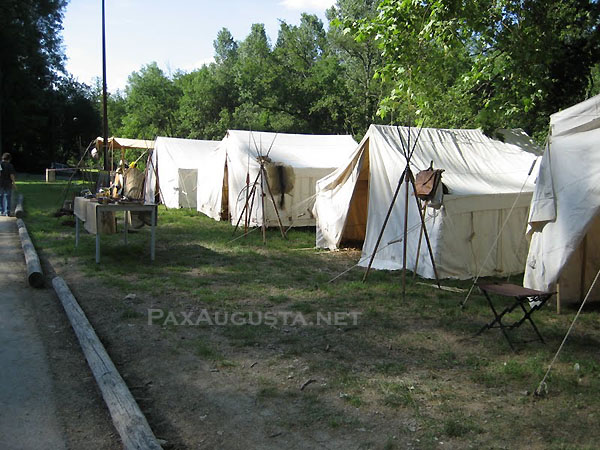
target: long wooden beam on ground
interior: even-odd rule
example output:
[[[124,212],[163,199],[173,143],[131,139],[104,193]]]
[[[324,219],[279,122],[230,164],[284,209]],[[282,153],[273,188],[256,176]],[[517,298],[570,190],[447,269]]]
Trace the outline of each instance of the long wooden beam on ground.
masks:
[[[23,202],[24,198],[22,194],[19,194],[17,201],[17,205],[16,205],[14,214],[16,218],[22,219],[24,215],[24,211]]]
[[[162,448],[152,431],[146,419],[92,327],[64,280],[60,277],[55,277],[52,281],[53,286],[63,306],[78,339],[89,366],[95,378],[112,418],[113,423],[119,434],[126,450],[158,450]]]
[[[44,279],[40,261],[34,246],[28,233],[25,224],[22,219],[17,219],[16,222],[18,229],[22,247],[23,248],[27,270],[28,282],[32,287],[41,288],[44,284]]]

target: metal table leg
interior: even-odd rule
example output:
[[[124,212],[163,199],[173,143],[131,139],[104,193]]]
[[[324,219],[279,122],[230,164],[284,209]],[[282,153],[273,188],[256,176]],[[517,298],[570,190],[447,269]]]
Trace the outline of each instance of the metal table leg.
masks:
[[[156,205],[153,209],[152,207],[151,216],[151,240],[150,245],[151,261],[155,261],[155,241],[156,211],[156,207],[157,209]]]
[[[100,262],[100,230],[99,217],[101,213],[101,212],[97,210],[95,215],[96,225],[96,263],[99,264]]]
[[[128,243],[128,218],[127,216],[128,212],[126,211],[124,211],[124,242],[126,246]]]
[[[80,222],[80,221],[77,215],[75,215],[75,247],[77,247],[79,243]]]

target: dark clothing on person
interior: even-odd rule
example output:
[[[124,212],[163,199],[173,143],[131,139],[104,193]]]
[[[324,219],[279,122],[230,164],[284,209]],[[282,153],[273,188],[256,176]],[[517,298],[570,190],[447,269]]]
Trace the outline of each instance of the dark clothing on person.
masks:
[[[12,178],[15,174],[14,166],[9,161],[1,161],[0,164],[1,171],[0,172],[0,215],[9,217],[11,209],[13,180]]]
[[[14,167],[10,162],[6,161],[2,161],[0,164],[2,169],[0,172],[0,188],[7,189],[12,189],[12,184],[13,184],[11,175],[16,175]]]

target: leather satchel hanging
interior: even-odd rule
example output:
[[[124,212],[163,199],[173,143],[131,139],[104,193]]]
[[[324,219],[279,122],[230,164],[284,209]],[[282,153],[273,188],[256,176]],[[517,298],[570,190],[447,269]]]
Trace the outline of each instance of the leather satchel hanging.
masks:
[[[415,182],[417,197],[423,200],[430,200],[435,194],[442,177],[443,169],[434,169],[430,166],[428,169],[421,171],[416,175]]]

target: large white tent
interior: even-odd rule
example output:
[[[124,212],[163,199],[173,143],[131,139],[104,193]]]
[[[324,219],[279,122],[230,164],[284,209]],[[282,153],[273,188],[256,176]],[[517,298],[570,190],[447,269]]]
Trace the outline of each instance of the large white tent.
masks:
[[[232,224],[236,224],[241,216],[246,202],[246,193],[250,191],[260,169],[259,158],[266,157],[267,178],[279,213],[284,226],[315,226],[315,221],[312,212],[316,181],[333,171],[345,161],[356,147],[357,143],[349,135],[307,135],[249,131],[229,130],[216,151],[214,151],[200,170],[198,178],[198,210],[217,220],[231,220]],[[250,213],[249,222],[251,226],[260,226],[264,223],[260,197],[263,189],[258,185]],[[275,208],[265,185],[265,225],[270,226],[278,226]],[[260,177],[256,183],[260,184]]]
[[[196,208],[197,197],[198,171],[213,152],[219,146],[219,141],[196,140],[164,137],[157,137],[154,144],[154,150],[149,159],[146,182],[145,200],[149,202],[153,202],[157,193],[161,194],[160,199],[168,208]]]
[[[541,290],[553,290],[559,282],[561,300],[571,301],[582,300],[600,267],[600,94],[583,102],[552,115],[550,119],[550,131],[547,146],[541,162],[539,174],[531,205],[531,210],[529,218],[531,242],[525,270],[524,286]],[[595,299],[600,298],[600,287],[596,287],[592,294]]]
[[[527,250],[524,236],[535,175],[529,176],[540,149],[520,130],[502,131],[503,141],[492,139],[479,130],[421,129],[402,127],[371,125],[361,143],[344,165],[317,183],[317,197],[314,209],[317,220],[317,247],[334,249],[348,241],[363,242],[360,265],[366,266],[373,251],[398,182],[406,165],[402,150],[403,143],[409,149],[417,142],[410,166],[413,173],[428,168],[433,160],[434,168],[444,169],[442,180],[447,190],[439,209],[427,208],[425,219],[439,276],[464,279],[479,275],[503,275],[522,272]],[[404,186],[395,203],[373,264],[377,269],[401,269],[403,265],[403,244],[405,196]],[[420,220],[414,196],[410,191],[409,201],[407,252],[407,268],[414,270],[419,252],[418,273],[425,278],[434,278],[434,272],[424,240],[420,252],[417,251],[420,231]]]

